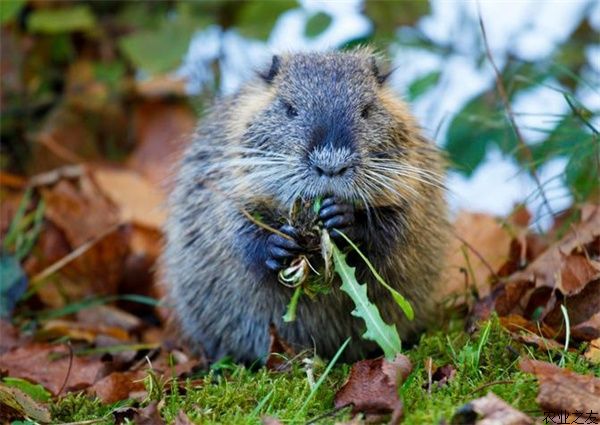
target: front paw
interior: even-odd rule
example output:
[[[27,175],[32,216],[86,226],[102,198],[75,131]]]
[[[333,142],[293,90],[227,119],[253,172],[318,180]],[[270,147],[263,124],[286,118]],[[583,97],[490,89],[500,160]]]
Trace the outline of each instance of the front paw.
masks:
[[[343,232],[348,238],[352,239],[356,238],[355,216],[355,207],[350,203],[344,203],[338,199],[331,197],[324,200],[319,211],[319,218],[322,220],[324,228],[328,230],[333,238],[338,241],[344,241],[344,239],[337,230]]]
[[[271,270],[278,272],[289,265],[290,261],[304,251],[297,241],[298,233],[296,229],[289,225],[284,225],[278,230],[284,234],[288,235],[291,239],[286,238],[278,234],[272,233],[267,239],[266,247],[267,259],[265,262],[266,266]]]

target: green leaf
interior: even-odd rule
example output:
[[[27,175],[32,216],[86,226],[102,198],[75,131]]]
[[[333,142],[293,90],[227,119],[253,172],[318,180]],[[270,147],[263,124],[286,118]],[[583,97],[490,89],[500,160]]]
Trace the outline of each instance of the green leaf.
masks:
[[[118,44],[125,57],[136,67],[150,74],[160,74],[175,69],[181,62],[188,49],[193,33],[207,24],[206,19],[197,19],[192,13],[188,3],[182,3],[171,13],[174,15],[173,19],[163,20],[157,28],[141,30],[120,38]]]
[[[51,415],[48,407],[36,401],[30,396],[19,389],[8,386],[0,382],[0,405],[8,406],[16,411],[23,416],[30,418],[43,423],[49,423],[51,420]]]
[[[288,323],[295,321],[296,317],[297,304],[300,297],[302,293],[302,286],[298,286],[295,290],[289,304],[288,304],[286,313],[283,317],[284,322]]]
[[[366,15],[373,20],[375,28],[375,34],[377,38],[389,40],[395,38],[396,31],[403,25],[413,25],[423,16],[427,15],[431,9],[428,0],[391,1],[366,0],[364,6]]]
[[[336,230],[350,245],[359,255],[366,264],[377,281],[389,291],[394,299],[398,305],[402,310],[409,320],[414,320],[414,312],[410,303],[398,292],[390,286],[376,270],[372,264],[367,258],[354,243],[351,239],[346,236],[342,231]]]
[[[417,98],[423,94],[438,82],[440,77],[441,73],[440,71],[433,71],[428,73],[412,82],[408,88],[408,100],[413,101]]]
[[[577,202],[582,202],[599,193],[600,187],[600,172],[599,168],[600,160],[600,141],[590,135],[588,140],[581,143],[575,151],[571,155],[565,171],[566,181]]]
[[[7,377],[3,378],[4,385],[5,384],[10,387],[17,388],[31,397],[35,400],[41,402],[49,402],[52,396],[50,392],[45,389],[42,385],[32,383],[23,379],[12,377]]]
[[[305,31],[305,36],[309,38],[314,38],[323,33],[330,25],[332,21],[331,16],[323,12],[318,12],[310,17],[306,24]]]
[[[242,35],[252,38],[257,38],[265,41],[269,36],[273,27],[279,16],[288,10],[297,7],[298,3],[292,0],[283,0],[273,1],[256,0],[252,1],[246,1],[240,4],[241,10],[238,11],[236,26]]]
[[[87,5],[76,5],[58,9],[44,9],[34,10],[28,18],[28,31],[49,34],[56,34],[77,31],[84,31],[91,30],[96,24],[95,18],[90,9]]]
[[[26,2],[26,0],[2,0],[0,3],[0,24],[4,24],[4,23],[8,22],[16,17]]]
[[[339,275],[342,281],[341,289],[348,294],[353,301],[356,307],[352,313],[355,317],[359,317],[364,320],[366,327],[366,331],[363,335],[363,338],[371,340],[377,343],[383,351],[386,358],[390,359],[394,358],[397,353],[401,352],[401,341],[399,335],[395,326],[387,324],[384,322],[376,305],[370,302],[367,295],[367,288],[366,284],[359,284],[356,278],[355,269],[347,264],[345,255],[332,243],[334,265],[335,263],[335,270]]]
[[[486,92],[470,101],[453,119],[447,132],[445,148],[454,167],[469,177],[484,159],[488,146],[493,143],[499,147],[503,153],[513,153],[519,144],[501,106],[496,100],[496,96],[491,92]]]

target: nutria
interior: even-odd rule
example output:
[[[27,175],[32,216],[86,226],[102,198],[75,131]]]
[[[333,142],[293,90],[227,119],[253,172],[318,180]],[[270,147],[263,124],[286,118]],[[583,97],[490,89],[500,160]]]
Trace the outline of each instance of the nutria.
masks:
[[[390,91],[373,52],[365,48],[344,52],[290,54],[272,57],[272,63],[233,95],[220,100],[201,122],[182,160],[170,202],[163,259],[168,298],[182,332],[192,346],[213,361],[227,355],[240,362],[264,361],[269,347],[269,326],[273,323],[282,338],[297,349],[310,348],[322,357],[332,357],[347,338],[352,338],[342,357],[349,362],[377,352],[374,344],[361,338],[365,330],[364,323],[350,314],[355,305],[334,280],[330,293],[299,299],[296,320],[287,324],[282,319],[294,290],[279,283],[277,275],[296,256],[309,250],[299,238],[299,230],[286,220],[296,200],[323,200],[317,215],[336,243],[345,244],[336,229],[350,236],[386,280],[412,303],[416,318],[409,322],[387,291],[375,281],[363,262],[349,257],[361,282],[367,282],[369,298],[376,303],[385,322],[394,323],[403,339],[413,336],[433,317],[436,310],[432,295],[437,291],[448,227],[443,183],[444,163],[435,146],[422,136],[406,105]]]

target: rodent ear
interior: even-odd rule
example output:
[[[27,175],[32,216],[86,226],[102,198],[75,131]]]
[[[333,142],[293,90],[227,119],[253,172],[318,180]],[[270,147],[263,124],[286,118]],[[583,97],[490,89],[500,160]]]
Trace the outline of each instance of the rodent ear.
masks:
[[[375,57],[371,57],[371,69],[379,85],[383,85],[386,81],[393,71],[394,70],[390,70],[389,72],[382,74],[379,68],[379,66]]]
[[[278,73],[279,71],[281,60],[279,56],[277,55],[273,55],[272,60],[272,62],[269,70],[265,73],[266,72],[261,72],[260,75],[261,77],[266,83],[271,84],[274,79]]]

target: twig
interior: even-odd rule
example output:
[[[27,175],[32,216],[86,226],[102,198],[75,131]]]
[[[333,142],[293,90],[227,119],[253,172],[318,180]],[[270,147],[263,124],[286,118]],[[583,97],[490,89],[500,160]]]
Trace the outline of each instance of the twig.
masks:
[[[62,385],[59,390],[56,396],[60,395],[65,388],[66,386],[71,373],[73,362],[74,354],[70,341],[69,341],[65,344],[69,351],[69,362],[67,372]]]
[[[563,96],[568,104],[572,112],[578,117],[581,122],[585,125],[593,132],[594,136],[598,136],[600,134],[598,130],[582,115],[580,110],[573,104],[569,96],[565,93],[563,93]]]
[[[258,226],[268,231],[278,235],[285,238],[289,240],[293,240],[294,239],[290,236],[266,224],[261,222],[255,218],[247,211],[242,207],[239,207],[240,210],[245,217],[253,223]]]
[[[529,147],[526,143],[515,120],[514,113],[502,80],[501,74],[493,58],[489,45],[481,13],[480,3],[477,2],[479,22],[483,38],[485,48],[485,52],[494,70],[495,76],[496,87],[504,105],[507,116],[523,153],[525,154],[525,165],[529,168],[529,172],[538,187],[544,204],[552,216],[555,216],[547,198],[533,164],[533,156]]]
[[[55,141],[51,135],[43,134],[37,138],[37,142],[41,144],[50,150],[54,154],[61,159],[73,164],[82,163],[86,161],[80,156],[72,152],[65,148]]]
[[[478,387],[473,390],[466,395],[466,397],[468,397],[486,388],[491,386],[498,385],[514,384],[516,382],[513,380],[499,380],[497,381],[489,382]],[[535,380],[530,380],[533,381]]]
[[[91,240],[86,242],[78,247],[70,253],[46,268],[31,278],[32,289],[36,289],[34,285],[40,282],[83,254],[97,243],[120,227],[122,223],[117,223]]]

